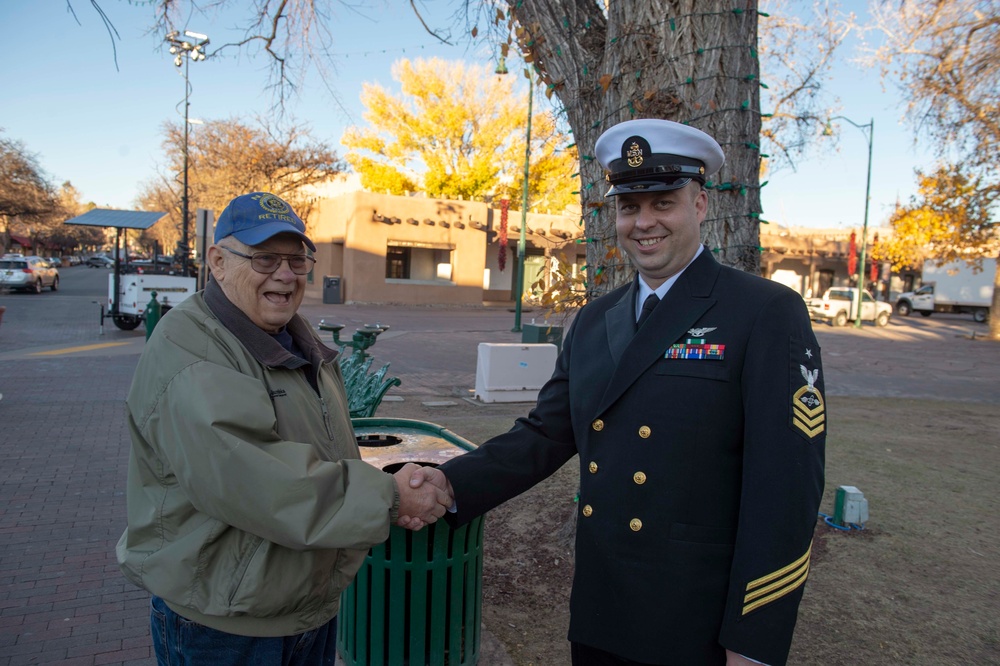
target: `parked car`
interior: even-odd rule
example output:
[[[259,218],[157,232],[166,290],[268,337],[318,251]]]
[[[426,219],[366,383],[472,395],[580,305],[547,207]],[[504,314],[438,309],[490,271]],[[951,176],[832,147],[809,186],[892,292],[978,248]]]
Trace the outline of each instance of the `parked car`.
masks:
[[[89,267],[106,268],[110,268],[114,266],[114,261],[105,255],[96,255],[87,259],[86,264]]]
[[[59,286],[59,270],[41,257],[30,256],[22,258],[0,259],[0,287],[16,290],[32,291],[40,294],[45,286],[56,292]]]
[[[811,319],[824,321],[833,326],[845,326],[847,322],[856,318],[857,288],[840,287],[828,289],[822,298],[814,298],[807,301]],[[861,319],[865,321],[872,321],[880,328],[888,325],[893,309],[891,304],[876,301],[866,289],[862,292]]]

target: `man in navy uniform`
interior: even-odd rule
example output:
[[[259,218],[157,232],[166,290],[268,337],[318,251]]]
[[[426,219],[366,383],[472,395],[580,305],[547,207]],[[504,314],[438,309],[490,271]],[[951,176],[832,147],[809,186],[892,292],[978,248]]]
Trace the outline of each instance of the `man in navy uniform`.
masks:
[[[694,128],[662,119],[627,120],[607,130],[597,141],[596,153],[611,186],[606,196],[615,204],[618,240],[638,271],[637,279],[582,307],[567,335],[551,379],[540,392],[536,406],[508,432],[441,466],[457,500],[449,521],[463,523],[533,486],[579,454],[580,494],[569,637],[575,666],[623,664],[781,664],[786,661],[810,560],[811,541],[824,485],[825,404],[820,352],[803,299],[787,287],[719,264],[699,240],[708,205],[705,179],[721,169],[725,156],[715,139]]]

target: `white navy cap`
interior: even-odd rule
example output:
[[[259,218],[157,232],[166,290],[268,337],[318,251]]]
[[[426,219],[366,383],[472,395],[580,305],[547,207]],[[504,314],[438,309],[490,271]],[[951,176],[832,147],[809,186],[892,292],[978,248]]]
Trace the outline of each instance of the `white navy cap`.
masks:
[[[725,157],[720,145],[709,135],[695,128],[672,121],[660,119],[637,119],[623,122],[608,129],[598,138],[595,148],[596,157],[607,173],[606,178],[611,187],[605,196],[614,196],[622,193],[672,190],[685,187],[693,178],[701,182],[718,171],[724,163]]]

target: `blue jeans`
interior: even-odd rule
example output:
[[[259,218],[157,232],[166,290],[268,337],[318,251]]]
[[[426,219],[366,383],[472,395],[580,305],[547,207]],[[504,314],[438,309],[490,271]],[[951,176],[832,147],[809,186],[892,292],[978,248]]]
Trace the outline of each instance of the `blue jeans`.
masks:
[[[151,630],[154,652],[159,666],[334,666],[336,658],[336,617],[322,627],[294,636],[269,638],[240,636],[215,630],[177,615],[157,595],[151,598]]]

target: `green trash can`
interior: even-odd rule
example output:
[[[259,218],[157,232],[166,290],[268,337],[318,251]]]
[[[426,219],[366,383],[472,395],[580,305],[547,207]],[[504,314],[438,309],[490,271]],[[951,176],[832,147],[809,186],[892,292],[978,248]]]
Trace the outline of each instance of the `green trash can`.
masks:
[[[522,325],[522,343],[548,343],[556,345],[557,352],[561,352],[562,339],[563,335],[563,327],[546,323],[538,324],[532,323]]]
[[[393,525],[387,542],[372,548],[353,582],[342,595],[338,624],[338,650],[346,666],[474,666],[478,660],[481,638],[482,564],[483,521],[482,516],[454,530],[441,520],[415,533]],[[363,460],[392,474],[408,462],[434,466],[476,447],[471,442],[438,425],[418,420],[382,418],[352,418]]]

